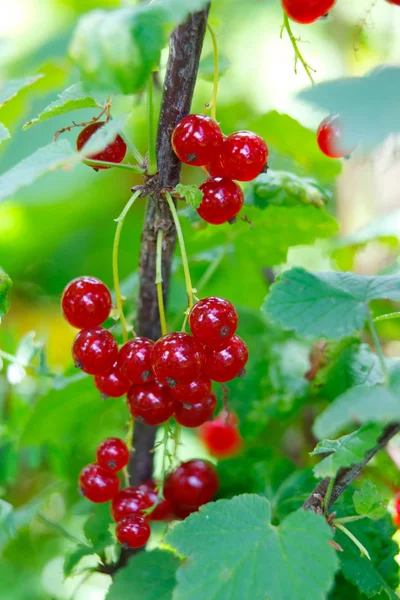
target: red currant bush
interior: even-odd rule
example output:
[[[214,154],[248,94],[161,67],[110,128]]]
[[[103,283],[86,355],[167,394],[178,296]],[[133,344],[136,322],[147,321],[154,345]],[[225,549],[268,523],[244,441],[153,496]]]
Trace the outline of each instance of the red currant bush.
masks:
[[[229,135],[223,143],[221,151],[221,161],[227,176],[231,179],[244,182],[251,181],[260,175],[263,171],[267,164],[268,156],[268,148],[264,140],[259,136],[249,131],[240,131]]]
[[[229,340],[227,345],[221,350],[205,350],[205,366],[204,370],[205,374],[213,380],[221,383],[230,381],[239,375],[246,365],[248,358],[248,350],[244,341],[239,336],[235,335]]]
[[[111,513],[114,521],[118,522],[126,518],[134,515],[143,516],[143,512],[150,508],[153,504],[152,500],[147,492],[142,489],[131,487],[127,487],[119,492],[113,499],[111,509]]]
[[[121,348],[119,354],[118,363],[121,374],[132,383],[139,384],[149,382],[154,380],[151,360],[154,342],[146,337],[137,337],[125,343]]]
[[[222,133],[218,124],[212,119],[204,115],[191,114],[181,120],[175,128],[172,135],[172,145],[175,153],[181,162],[189,165],[198,166],[205,166],[218,152],[223,140]]]
[[[189,383],[177,383],[171,390],[171,395],[180,402],[187,404],[194,404],[200,402],[211,393],[211,379],[200,378]]]
[[[222,412],[218,417],[211,421],[206,422],[201,428],[200,433],[200,437],[206,447],[211,455],[217,458],[226,458],[234,456],[240,452],[242,445],[242,439],[237,427],[237,419],[232,413],[228,416],[226,412]]]
[[[175,408],[175,401],[167,388],[158,382],[153,382],[148,384],[136,385],[131,386],[127,397],[129,410],[134,417],[147,424],[154,426],[162,424],[166,421],[173,415]]]
[[[116,531],[116,536],[119,542],[122,546],[135,549],[145,546],[150,536],[151,532],[150,526],[146,520],[139,516],[135,515],[136,516],[131,516],[124,519],[117,524]]]
[[[295,21],[302,24],[309,24],[319,19],[327,14],[331,10],[334,5],[336,0],[310,0],[306,2],[302,0],[282,0],[283,9],[290,18]]]
[[[121,163],[126,154],[127,147],[123,139],[118,134],[114,141],[107,146],[102,151],[89,157],[93,160],[116,163]],[[99,130],[106,122],[95,122],[89,124],[83,129],[82,129],[77,138],[76,145],[78,151],[80,151],[95,132]],[[96,166],[94,170],[103,169],[108,169],[108,166]]]
[[[97,448],[96,457],[98,465],[104,469],[113,472],[117,472],[123,469],[128,464],[129,458],[129,450],[125,443],[120,438],[108,438],[101,443]]]
[[[228,301],[222,298],[216,297],[208,297],[197,302],[192,309],[189,318],[189,326],[194,337],[208,348],[216,349],[223,348],[233,336],[238,326],[238,315],[233,305]]]
[[[68,284],[64,290],[61,303],[63,314],[65,318],[72,326],[80,329],[96,327],[102,324],[109,316],[112,305],[112,301],[110,292],[107,286],[99,280],[93,277],[84,276],[75,279]]]
[[[100,375],[110,371],[117,360],[118,356],[118,349],[117,344],[112,334],[103,328],[94,328],[90,329],[84,329],[77,334],[73,343],[72,352],[73,359],[76,367],[91,375]]]
[[[167,477],[164,486],[164,495],[172,504],[177,509],[182,506],[185,509],[196,509],[212,500],[217,492],[219,484],[217,472],[214,466],[207,461],[201,460],[191,460],[181,464],[176,470]]]
[[[93,503],[103,503],[111,500],[117,495],[119,488],[119,480],[117,475],[107,470],[96,464],[90,464],[81,471],[79,478],[80,493]]]
[[[175,410],[175,418],[178,423],[186,427],[191,428],[198,427],[210,419],[214,412],[217,404],[216,396],[212,393],[200,401],[192,404],[186,404],[179,402],[177,402]]]
[[[175,332],[164,336],[156,342],[153,349],[152,360],[153,370],[157,378],[163,383],[167,383],[170,387],[174,387],[177,383],[184,382],[189,382],[195,380],[201,373],[203,358],[203,354],[201,346],[194,337],[182,332]]]
[[[114,398],[119,398],[126,394],[129,389],[130,385],[129,381],[122,376],[117,363],[115,363],[111,370],[107,373],[98,375],[95,376],[94,381],[96,387],[105,398],[111,397]]]
[[[344,149],[342,141],[342,130],[340,122],[340,117],[337,115],[333,115],[323,120],[317,131],[317,142],[322,152],[327,156],[331,158],[342,158],[348,155],[351,151]]]
[[[234,219],[243,206],[244,198],[241,188],[233,181],[227,178],[209,178],[199,187],[203,193],[203,197],[200,205],[197,209],[199,216],[208,223],[216,225],[225,223]]]
[[[152,506],[157,505],[153,509],[151,513],[149,513],[148,518],[151,521],[164,521],[172,518],[173,512],[172,505],[168,500],[159,498],[156,484],[153,480],[149,480],[139,485],[139,489],[147,493],[152,503]]]

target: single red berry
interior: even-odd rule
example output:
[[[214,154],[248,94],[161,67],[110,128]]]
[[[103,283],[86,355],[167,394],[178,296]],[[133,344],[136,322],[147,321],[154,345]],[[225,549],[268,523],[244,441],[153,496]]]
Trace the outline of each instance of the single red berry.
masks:
[[[182,332],[177,332],[165,335],[156,342],[153,349],[152,360],[153,370],[156,376],[162,383],[166,383],[171,387],[181,382],[189,382],[194,380],[201,374],[203,354],[201,345],[196,341],[194,337]]]
[[[181,162],[195,166],[204,166],[210,161],[217,152],[223,140],[222,132],[218,124],[212,119],[204,115],[191,114],[180,121],[173,131],[171,142],[175,153]]]
[[[91,375],[100,375],[111,370],[117,360],[118,354],[118,346],[112,334],[108,331],[102,328],[94,328],[90,329],[83,329],[77,335],[73,343],[72,352],[73,359],[76,367]]]
[[[186,404],[179,402],[176,403],[175,414],[175,418],[178,423],[186,427],[193,428],[198,427],[210,419],[214,412],[217,404],[217,400],[214,394],[212,393],[200,401],[193,404]]]
[[[225,458],[234,456],[241,450],[242,444],[242,439],[238,430],[236,416],[232,413],[228,416],[224,411],[213,420],[205,423],[201,428],[200,433],[200,437],[211,455],[217,458]]]
[[[231,179],[244,182],[251,181],[260,175],[263,171],[267,164],[268,156],[268,148],[264,140],[259,136],[249,131],[239,131],[228,136],[224,142],[221,149],[221,159],[227,176]]]
[[[122,376],[117,363],[115,363],[111,370],[107,373],[94,376],[94,382],[96,387],[104,397],[118,398],[126,394],[129,389],[130,385],[129,381]]]
[[[154,380],[154,376],[152,370],[151,358],[154,345],[153,341],[144,337],[137,337],[125,343],[121,348],[119,354],[118,363],[120,371],[126,379],[135,384],[143,384]]]
[[[129,451],[127,446],[120,438],[109,438],[100,443],[97,449],[96,456],[97,463],[103,468],[108,471],[117,472],[123,469],[128,464],[129,458]]]
[[[196,209],[201,218],[208,223],[216,225],[231,221],[235,218],[243,206],[244,198],[242,190],[235,182],[230,179],[224,178],[209,178],[199,188],[203,193],[203,197],[200,206]]]
[[[139,548],[145,546],[150,536],[151,532],[150,526],[146,520],[137,515],[128,517],[117,524],[116,531],[116,537],[122,546],[132,548]]]
[[[208,348],[215,349],[220,349],[224,347],[233,336],[238,326],[238,316],[234,306],[227,300],[217,297],[208,297],[197,302],[191,310],[189,318],[189,326],[194,337]]]
[[[88,157],[93,160],[116,163],[121,163],[126,154],[127,146],[121,136],[117,135],[114,141],[109,144],[101,151]],[[105,123],[103,122],[95,122],[89,124],[83,129],[82,129],[77,138],[76,145],[78,151],[80,151],[95,132],[99,130]],[[108,166],[96,166],[94,170],[103,169],[108,169]]]
[[[79,485],[81,494],[94,503],[103,503],[111,500],[117,495],[119,488],[119,480],[117,475],[107,470],[96,464],[90,464],[81,471],[79,478]]]
[[[386,0],[390,3],[395,5],[400,6],[400,0]]]
[[[110,292],[107,286],[99,280],[93,277],[84,276],[73,280],[65,287],[62,297],[61,304],[63,313],[65,318],[72,326],[80,329],[96,327],[102,324],[109,316],[112,305],[112,301]]]
[[[149,521],[164,521],[172,518],[173,511],[171,503],[165,499],[160,499],[157,490],[157,486],[155,481],[149,480],[139,485],[139,489],[147,493],[152,503],[153,507],[156,503],[156,507],[148,516]]]
[[[282,0],[282,6],[288,17],[297,22],[303,24],[309,24],[325,16],[331,10],[334,5],[336,0],[309,0],[306,2],[303,0]]]
[[[198,511],[200,507],[189,507],[182,505],[175,505],[174,510],[174,516],[179,519],[183,520],[185,519],[191,514]]]
[[[331,158],[342,158],[348,155],[351,151],[344,149],[342,141],[343,134],[339,115],[334,115],[323,120],[317,131],[317,142],[322,152],[327,156]]]
[[[187,404],[194,404],[200,402],[205,398],[209,396],[211,392],[211,379],[200,378],[188,383],[177,383],[171,390],[171,395],[180,402]]]
[[[205,365],[204,370],[205,374],[213,380],[221,383],[230,381],[239,375],[246,365],[248,358],[248,350],[244,341],[239,336],[235,335],[229,341],[227,345],[221,350],[211,350],[205,349],[204,353],[205,359]]]
[[[167,388],[158,382],[152,382],[148,384],[136,385],[132,385],[127,396],[128,406],[131,413],[134,417],[147,424],[155,426],[164,423],[173,415],[175,407],[175,401]]]
[[[113,499],[111,509],[111,513],[114,521],[118,522],[130,516],[136,515],[143,516],[143,512],[150,508],[153,504],[152,500],[147,492],[136,487],[127,487],[127,488],[120,490],[118,494]]]
[[[164,486],[164,495],[172,504],[175,508],[184,507],[187,509],[197,508],[213,499],[218,489],[219,484],[217,472],[215,468],[210,462],[202,460],[191,460],[181,464],[176,470],[167,477]]]

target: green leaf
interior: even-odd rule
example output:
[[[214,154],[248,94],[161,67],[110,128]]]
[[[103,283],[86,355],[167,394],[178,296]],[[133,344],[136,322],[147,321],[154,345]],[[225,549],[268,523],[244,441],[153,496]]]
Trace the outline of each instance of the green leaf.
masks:
[[[21,90],[33,84],[45,76],[42,74],[37,74],[32,76],[28,76],[23,78],[10,80],[5,82],[0,88],[0,108],[4,105],[10,100],[16,96]]]
[[[278,526],[272,526],[270,504],[266,499],[256,495],[242,495],[229,500],[222,500],[206,505],[172,530],[165,540],[181,554],[189,557],[178,570],[177,576],[178,584],[174,594],[174,600],[203,600],[207,598],[238,600],[294,600],[323,600],[331,586],[338,563],[335,552],[329,543],[333,533],[324,520],[316,514],[300,510],[291,514]]]
[[[5,273],[0,266],[0,325],[3,318],[9,308],[9,300],[8,295],[10,290],[12,286],[12,281],[10,277]]]
[[[269,169],[267,174],[262,174],[252,183],[246,189],[245,201],[247,205],[253,205],[263,209],[271,205],[290,207],[300,204],[311,204],[319,208],[323,207],[330,195],[327,191],[323,191],[319,185],[315,180],[299,177],[291,173],[283,171],[274,171]]]
[[[25,124],[22,129],[27,129],[31,126],[47,120],[65,113],[71,112],[75,110],[87,108],[103,108],[107,96],[94,91],[86,90],[81,82],[71,86],[58,95],[59,99],[53,102],[49,105],[35,118]]]
[[[1,123],[0,124],[0,143],[1,143],[5,140],[10,138],[11,136],[11,135],[8,129]]]
[[[337,440],[324,440],[318,443],[311,455],[326,454],[330,454],[314,467],[313,472],[316,477],[334,477],[341,468],[348,467],[362,461],[367,451],[374,447],[382,432],[382,427],[377,425],[368,425],[348,435],[342,437]]]
[[[195,185],[189,185],[177,184],[175,187],[176,192],[191,206],[196,209],[200,206],[203,196],[202,191]]]
[[[172,600],[174,590],[176,583],[175,575],[180,562],[176,556],[169,552],[158,550],[154,550],[150,552],[142,552],[131,559],[125,568],[117,572],[105,600],[131,600],[134,592],[134,600]]]
[[[92,545],[95,552],[101,551],[106,547],[114,543],[114,541],[110,529],[112,522],[109,505],[107,503],[97,505],[92,508],[91,513],[84,526],[84,533],[87,539]]]
[[[264,304],[263,309],[270,317],[284,328],[296,331],[300,335],[308,337],[326,337],[332,339],[340,339],[350,335],[363,327],[368,314],[368,302],[375,299],[400,300],[400,277],[392,276],[363,276],[350,273],[330,272],[312,273],[300,268],[293,268],[282,275],[277,282],[271,287],[271,291]]]
[[[199,77],[207,81],[213,82],[214,76],[214,54],[210,53],[200,60],[198,73]],[[231,65],[230,60],[226,56],[219,54],[218,61],[218,73],[219,79],[227,72]]]
[[[354,506],[356,511],[359,515],[363,515],[373,520],[377,520],[383,518],[387,513],[387,506],[384,501],[375,484],[368,480],[364,480],[360,491],[355,491],[353,498]]]
[[[0,499],[0,530],[3,532],[0,536],[0,540],[3,541],[3,535],[5,539],[14,537],[16,533],[16,527],[14,519],[14,507],[9,503],[2,499]]]
[[[94,548],[81,544],[79,544],[71,551],[65,556],[63,568],[64,577],[68,577],[72,575],[79,563],[84,557],[92,555],[96,553]]]

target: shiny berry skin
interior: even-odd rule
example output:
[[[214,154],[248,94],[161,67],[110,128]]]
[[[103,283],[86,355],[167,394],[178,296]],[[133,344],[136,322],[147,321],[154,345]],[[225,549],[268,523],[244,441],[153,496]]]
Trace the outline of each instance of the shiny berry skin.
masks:
[[[215,468],[210,462],[202,460],[191,460],[181,464],[176,470],[167,477],[164,486],[164,495],[172,504],[176,508],[183,507],[189,509],[197,508],[213,499],[218,489],[219,484],[217,472]]]
[[[89,157],[89,159],[107,162],[117,163],[121,163],[125,156],[127,148],[123,139],[118,134],[114,141],[112,142],[101,151]],[[82,149],[91,136],[105,124],[105,122],[96,122],[88,124],[84,129],[82,129],[77,138],[76,145],[78,152]],[[97,166],[92,168],[96,170],[101,169],[108,169],[108,166]]]
[[[173,131],[171,142],[175,153],[181,162],[194,166],[204,166],[216,155],[223,140],[222,132],[218,124],[208,116],[195,114],[191,114],[180,121]]]
[[[182,332],[177,332],[165,335],[156,342],[153,349],[152,360],[153,370],[157,379],[163,383],[167,383],[171,387],[181,382],[189,382],[195,380],[201,373],[203,358],[202,346],[196,341],[194,337]]]
[[[288,17],[297,22],[303,24],[309,24],[325,16],[331,10],[334,5],[336,0],[282,0],[282,6]]]
[[[128,487],[121,490],[113,499],[111,507],[111,514],[114,521],[118,522],[130,516],[135,515],[143,516],[143,512],[150,508],[153,504],[152,500],[147,492],[136,487]]]
[[[107,286],[99,280],[93,277],[84,276],[73,280],[65,287],[62,297],[61,304],[64,317],[72,326],[80,329],[96,327],[102,324],[109,316],[112,305],[112,300],[110,292]]]
[[[116,474],[104,469],[100,466],[96,464],[90,464],[81,471],[79,478],[79,485],[81,494],[94,503],[102,503],[110,501],[117,495],[119,488],[119,480]]]
[[[127,395],[128,407],[133,416],[148,425],[156,426],[161,424],[168,420],[173,415],[175,408],[175,401],[171,395],[168,388],[157,382],[152,382],[148,384],[136,385],[132,385]]]
[[[139,489],[147,493],[152,503],[152,507],[156,503],[156,508],[147,516],[148,520],[153,521],[164,521],[172,518],[173,512],[172,505],[168,500],[164,499],[159,499],[157,490],[156,489],[156,482],[149,480],[139,485]]]
[[[120,438],[108,438],[99,445],[96,452],[96,459],[99,466],[108,471],[117,472],[123,469],[128,464],[129,458],[129,451],[127,446]]]
[[[221,160],[227,176],[231,179],[244,182],[251,181],[260,175],[266,166],[268,157],[268,148],[264,140],[259,136],[249,131],[239,131],[228,136],[224,142],[221,149]]]
[[[207,170],[210,176],[210,177],[214,178],[218,177],[222,178],[223,177],[227,177],[224,166],[223,167],[220,150],[212,159],[207,165]],[[224,141],[226,138],[226,136],[223,136]]]
[[[146,545],[151,533],[150,527],[147,521],[138,515],[128,517],[119,522],[116,527],[116,536],[120,544],[125,547],[134,548],[140,548]]]
[[[337,115],[333,115],[323,120],[317,131],[317,142],[322,152],[327,156],[331,158],[342,158],[348,155],[351,151],[347,150],[342,147],[342,129],[340,123],[340,117]]]
[[[111,370],[117,360],[118,354],[118,346],[112,334],[108,331],[102,328],[94,328],[90,329],[84,329],[79,332],[74,340],[72,348],[72,356],[76,367],[91,375],[100,375]]]
[[[229,415],[227,420],[225,411],[219,415],[214,420],[206,422],[201,428],[200,433],[200,437],[206,447],[211,455],[217,458],[226,458],[234,456],[240,452],[242,445],[242,439],[238,430],[236,420]]]
[[[211,379],[200,378],[188,383],[177,383],[170,391],[171,395],[180,402],[187,404],[194,404],[200,402],[211,393]]]
[[[194,337],[208,348],[215,349],[220,349],[224,347],[233,336],[238,326],[238,316],[234,306],[227,300],[217,297],[207,297],[197,302],[191,310],[189,318],[189,326]]]
[[[239,375],[246,365],[248,358],[248,350],[244,341],[239,336],[234,335],[223,350],[211,350],[205,349],[205,362],[204,373],[214,381],[223,383],[230,381]]]
[[[197,209],[199,216],[208,223],[216,225],[225,223],[235,218],[243,206],[244,198],[242,190],[235,182],[230,179],[224,178],[209,178],[199,188],[203,193],[203,197],[200,205]]]
[[[130,385],[129,381],[122,376],[116,362],[111,370],[104,374],[96,375],[94,378],[94,382],[96,387],[105,398],[111,397],[114,398],[120,398],[128,392]]]
[[[177,402],[175,410],[175,418],[178,423],[186,427],[191,428],[198,427],[210,419],[214,412],[217,404],[216,396],[212,393],[200,401],[193,404],[186,404],[179,402]]]
[[[137,337],[130,340],[123,345],[120,350],[118,360],[119,369],[123,376],[132,383],[137,384],[147,383],[154,380],[154,375],[152,371],[152,365],[151,360],[154,342],[146,337]]]

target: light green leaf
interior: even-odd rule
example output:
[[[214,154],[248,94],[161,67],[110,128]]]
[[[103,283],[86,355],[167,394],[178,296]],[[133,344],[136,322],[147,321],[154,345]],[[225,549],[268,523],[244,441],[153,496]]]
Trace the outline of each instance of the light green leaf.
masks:
[[[0,530],[2,533],[0,536],[0,541],[14,537],[16,533],[16,525],[14,519],[14,507],[9,503],[2,499],[0,499]]]
[[[5,140],[10,138],[11,136],[10,132],[9,131],[4,125],[5,124],[0,123],[0,143],[1,143]]]
[[[387,514],[387,507],[375,484],[368,480],[364,480],[360,491],[355,491],[353,498],[354,505],[356,512],[360,515],[364,515],[373,520],[379,520]]]
[[[87,539],[92,545],[95,552],[102,551],[107,546],[113,544],[114,541],[110,531],[110,527],[112,523],[109,504],[100,504],[96,505],[92,508],[91,513],[84,526],[84,533]]]
[[[267,174],[262,174],[246,188],[245,203],[248,205],[253,205],[263,209],[271,205],[290,207],[300,204],[311,204],[319,208],[323,207],[330,196],[329,192],[323,190],[315,180],[299,177],[291,173],[282,171],[274,171],[269,169]]]
[[[214,54],[210,53],[200,60],[198,73],[199,77],[207,81],[212,82],[214,77]],[[220,79],[231,66],[230,60],[225,56],[220,54],[218,58],[218,75]]]
[[[64,577],[68,577],[71,576],[80,562],[84,557],[89,556],[96,554],[94,548],[81,544],[79,544],[65,556],[63,568]]]
[[[0,325],[3,318],[9,308],[9,300],[8,295],[10,290],[12,286],[12,281],[10,277],[5,273],[0,266]]]
[[[400,277],[392,276],[379,276],[371,277],[339,272],[326,272],[316,273],[308,272],[301,268],[293,268],[282,275],[277,282],[272,286],[271,291],[264,304],[263,309],[268,315],[285,329],[293,330],[302,336],[311,337],[326,337],[332,339],[339,339],[350,335],[363,327],[368,314],[368,302],[375,299],[400,300]]]
[[[188,185],[178,184],[175,188],[176,192],[191,206],[196,209],[200,206],[203,196],[202,191],[195,185]]]
[[[338,564],[337,557],[329,542],[333,534],[323,518],[311,512],[299,511],[291,514],[278,526],[272,526],[270,503],[263,497],[248,494],[206,505],[172,530],[165,540],[180,553],[188,558],[177,571],[178,585],[174,593],[174,600],[202,600],[209,598],[236,600],[266,600],[324,600],[332,584]]]
[[[35,118],[25,124],[22,129],[27,129],[31,126],[62,114],[76,110],[86,108],[103,108],[106,98],[106,94],[101,94],[97,92],[86,90],[80,81],[71,86],[58,95],[59,99],[53,102],[49,105]]]
[[[342,437],[337,440],[324,440],[318,443],[311,455],[326,454],[330,454],[314,467],[313,471],[315,476],[319,478],[328,477],[334,477],[341,468],[349,467],[362,461],[367,451],[374,447],[382,432],[382,426],[374,425],[366,425],[366,426],[348,435]]]
[[[172,600],[174,588],[176,584],[175,574],[180,562],[178,558],[173,554],[169,552],[158,550],[154,550],[150,552],[142,552],[138,555],[130,559],[128,565],[123,569],[117,572],[105,600],[131,600],[133,597],[133,584],[134,586],[134,596],[135,600]]]
[[[6,81],[0,88],[0,107],[2,106],[17,95],[19,91],[33,84],[45,76],[42,74],[37,74],[32,76],[28,76],[23,78]]]

